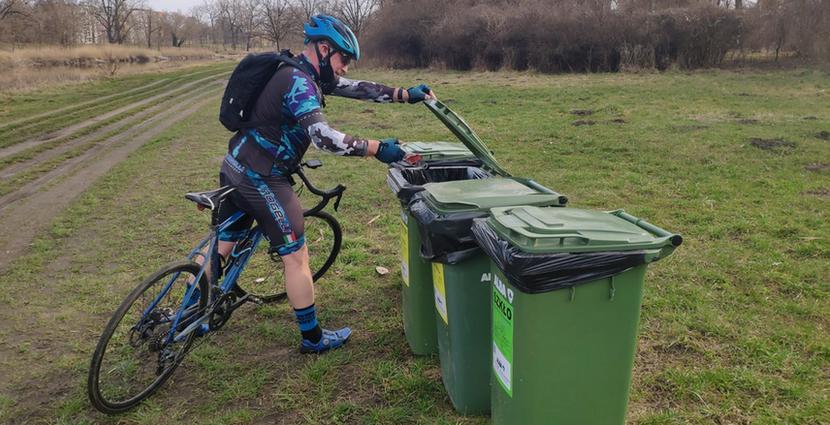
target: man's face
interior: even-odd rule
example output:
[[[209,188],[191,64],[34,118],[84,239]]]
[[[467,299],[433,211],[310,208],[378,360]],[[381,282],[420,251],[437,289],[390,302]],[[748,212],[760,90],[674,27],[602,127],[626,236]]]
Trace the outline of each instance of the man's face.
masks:
[[[338,51],[331,58],[331,64],[335,74],[339,76],[345,75],[348,71],[348,67],[351,61],[351,57],[343,53]]]

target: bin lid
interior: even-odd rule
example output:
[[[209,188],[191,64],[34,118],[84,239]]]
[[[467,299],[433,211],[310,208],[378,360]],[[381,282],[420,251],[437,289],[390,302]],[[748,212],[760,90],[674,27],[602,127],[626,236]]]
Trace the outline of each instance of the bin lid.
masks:
[[[571,208],[540,208],[536,206],[514,206],[503,208],[495,208],[491,210],[491,218],[487,221],[497,234],[510,242],[522,251],[533,253],[570,253],[622,251],[673,248],[683,241],[679,235],[672,234],[627,214],[622,211],[605,212]],[[658,231],[657,236],[647,229]]]
[[[402,145],[402,149],[407,153],[413,153],[421,156],[423,160],[431,161],[436,160],[474,157],[473,153],[461,143],[455,142],[446,142],[440,141],[438,142],[408,142]]]
[[[520,205],[532,205],[547,206],[562,205],[567,202],[567,198],[559,194],[541,186],[531,180],[506,177],[495,177],[488,179],[464,180],[424,184],[424,191],[431,207],[443,213],[463,211],[480,211],[498,207]]]
[[[444,104],[436,99],[431,99],[423,102],[450,130],[471,152],[483,162],[482,167],[494,174],[505,177],[510,177],[511,175],[499,165],[495,158],[487,147],[465,121]]]

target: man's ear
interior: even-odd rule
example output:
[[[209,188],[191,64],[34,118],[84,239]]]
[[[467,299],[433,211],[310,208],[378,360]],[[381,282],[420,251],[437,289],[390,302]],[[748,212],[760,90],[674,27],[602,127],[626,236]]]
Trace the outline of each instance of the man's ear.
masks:
[[[319,41],[318,44],[320,52],[320,54],[324,57],[328,56],[329,52],[330,53],[331,49],[330,45],[325,41]]]

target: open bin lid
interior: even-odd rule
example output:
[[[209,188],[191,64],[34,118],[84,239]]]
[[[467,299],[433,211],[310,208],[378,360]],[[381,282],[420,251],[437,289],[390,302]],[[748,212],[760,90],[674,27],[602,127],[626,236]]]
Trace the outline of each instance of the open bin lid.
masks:
[[[445,214],[463,211],[476,211],[487,212],[490,208],[518,205],[556,206],[565,205],[567,198],[555,192],[541,186],[531,180],[515,178],[506,178],[497,177],[486,179],[452,181],[437,183],[428,183],[424,185],[425,197],[431,201],[430,205],[439,213]]]
[[[486,146],[464,120],[443,103],[436,99],[431,99],[423,102],[455,136],[459,138],[464,145],[477,157],[483,162],[482,168],[486,169],[492,173],[504,177],[510,177],[511,175],[499,165],[495,158]]]
[[[635,217],[625,214],[622,210],[607,212],[568,208],[541,208],[534,206],[516,206],[503,208],[494,208],[489,223],[495,232],[521,250],[530,253],[578,253],[668,249],[665,255],[682,243],[682,238],[678,235],[670,233]]]
[[[400,147],[407,153],[420,155],[424,161],[430,161],[465,158],[474,157],[474,154],[462,144],[457,142],[452,142],[441,141],[437,142],[407,142]]]

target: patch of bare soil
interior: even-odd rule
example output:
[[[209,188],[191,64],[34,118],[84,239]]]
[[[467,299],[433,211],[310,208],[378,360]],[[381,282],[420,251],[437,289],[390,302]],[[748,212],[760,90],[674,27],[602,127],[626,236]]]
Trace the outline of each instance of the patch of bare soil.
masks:
[[[571,123],[573,124],[571,125],[576,126],[592,125],[596,124],[596,122],[591,120],[578,120]]]
[[[624,124],[628,122],[625,119],[621,118],[617,118],[610,120],[611,123],[620,124]]]
[[[30,140],[25,142],[19,143],[0,149],[0,158],[4,158],[23,151],[70,135],[78,131],[139,107],[156,102],[175,93],[181,92],[187,89],[217,78],[216,74],[208,77],[187,83],[164,92],[119,108],[112,110],[100,115],[53,132],[48,133],[45,137],[34,137]]]
[[[678,131],[684,132],[688,132],[706,129],[708,128],[708,126],[699,124],[689,124],[687,125],[676,125],[672,127],[674,129]]]
[[[805,120],[812,121],[814,121],[818,119],[816,116],[807,116],[802,118]]]
[[[815,134],[815,137],[822,140],[830,140],[830,132],[828,131],[820,131],[820,132]]]
[[[780,138],[772,139],[750,138],[749,141],[750,145],[762,150],[771,151],[790,151],[795,149],[797,145],[793,142],[782,139]]]
[[[571,115],[582,116],[586,116],[591,115],[595,112],[593,110],[583,109],[579,109],[570,111]]]
[[[12,260],[24,252],[35,235],[57,214],[94,182],[131,153],[171,126],[189,116],[213,98],[206,98],[189,107],[181,109],[175,114],[157,116],[126,132],[113,137],[84,154],[63,163],[45,175],[26,185],[20,189],[0,197],[0,259],[0,271],[4,270]],[[104,148],[112,148],[104,153]]]
[[[70,307],[54,306],[55,285],[61,279],[46,279],[25,295],[25,314],[20,316],[20,311],[0,310],[0,322],[10,335],[17,335],[11,347],[1,346],[0,393],[12,396],[13,404],[3,416],[14,423],[49,423],[55,416],[55,409],[84,391],[85,372],[65,365],[66,353],[74,357],[80,354],[77,350],[91,349],[110,314],[90,315]],[[176,114],[164,115],[150,121],[150,128],[140,127],[108,140],[111,149],[93,159],[94,164],[81,164],[80,170],[66,169],[57,179],[57,183],[35,194],[8,205],[0,206],[0,248],[4,254],[0,258],[0,269],[5,268],[12,259],[23,252],[34,234],[41,230],[37,223],[47,223],[73,199],[113,166],[125,159],[132,152],[168,128],[191,115],[207,103],[214,100],[214,96],[202,96],[183,103]],[[191,367],[186,360],[169,385],[176,382],[180,385],[199,380],[194,378],[206,375],[204,369]],[[170,391],[170,404],[194,402],[202,389],[195,391]],[[109,422],[106,417],[96,412],[90,407],[84,416],[93,423]],[[284,353],[268,350],[272,358],[262,360],[260,366],[276,359],[276,364],[283,364]],[[219,340],[224,346],[235,333],[231,332]],[[16,244],[11,247],[9,235],[12,231]],[[83,352],[84,364],[88,353]],[[82,245],[73,247],[83,251]],[[46,269],[55,268],[48,263]],[[55,262],[65,261],[56,257]]]
[[[830,164],[826,163],[812,163],[805,166],[805,169],[809,171],[818,172],[830,170]]]
[[[816,189],[810,190],[803,192],[803,194],[816,196],[824,198],[830,197],[830,189],[826,188],[820,188]]]
[[[748,119],[744,118],[746,119],[740,119],[736,121],[739,124],[748,125],[752,125],[757,124],[760,122],[756,119]]]
[[[26,117],[6,122],[0,126],[0,130],[26,122],[30,122],[65,112],[71,110],[77,110],[84,107],[107,100],[118,97],[122,97],[133,93],[143,91],[158,85],[170,80],[167,78],[157,80],[145,85],[128,90],[123,92],[96,98],[96,99],[72,105],[31,116]]]

